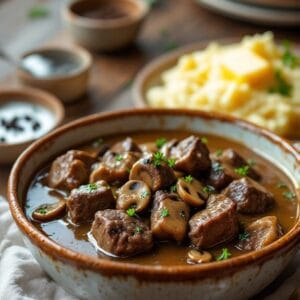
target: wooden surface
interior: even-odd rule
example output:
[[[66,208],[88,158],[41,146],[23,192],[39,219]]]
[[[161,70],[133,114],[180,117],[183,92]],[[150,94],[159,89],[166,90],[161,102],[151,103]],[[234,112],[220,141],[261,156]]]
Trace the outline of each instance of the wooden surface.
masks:
[[[87,94],[75,104],[66,107],[66,122],[83,116],[102,111],[132,107],[130,92],[130,85],[135,75],[141,67],[151,59],[167,51],[171,48],[205,40],[216,40],[231,37],[241,37],[246,34],[250,34],[272,30],[277,38],[300,42],[299,28],[287,29],[262,27],[232,20],[210,12],[200,7],[192,0],[159,0],[152,10],[136,43],[128,49],[115,54],[93,54],[94,61],[90,84]],[[56,1],[48,2],[53,12],[46,21],[41,21],[41,28],[46,27],[40,39],[41,43],[48,43],[60,45],[70,45],[72,42],[60,23],[60,12],[62,1]],[[7,5],[5,0],[2,7],[0,2],[0,45],[6,39],[12,37],[22,26],[17,22],[12,22],[11,17],[14,12],[14,5],[18,12],[27,8],[24,2],[14,0]],[[19,33],[14,40],[10,39],[10,49],[17,55],[37,45],[37,34],[39,25],[33,24],[26,24],[26,35]],[[10,170],[10,166],[1,166],[0,171],[0,194],[5,196],[7,179]],[[3,86],[8,83],[15,84],[15,79],[13,73],[2,81]],[[280,282],[281,278],[276,281],[264,294],[269,294]],[[26,19],[22,21],[29,23],[34,22]],[[26,4],[33,3],[38,1],[31,0]],[[35,41],[30,43],[30,38]]]

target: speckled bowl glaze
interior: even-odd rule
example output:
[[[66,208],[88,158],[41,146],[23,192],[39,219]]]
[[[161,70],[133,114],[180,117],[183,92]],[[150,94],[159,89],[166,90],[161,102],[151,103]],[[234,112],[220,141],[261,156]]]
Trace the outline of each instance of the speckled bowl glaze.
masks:
[[[11,212],[15,221],[23,234],[26,245],[43,268],[53,279],[71,293],[83,299],[201,299],[246,299],[257,293],[272,281],[285,267],[298,249],[300,238],[300,222],[299,217],[295,226],[283,237],[261,250],[223,261],[200,265],[188,266],[152,266],[131,264],[120,261],[110,261],[82,254],[60,246],[44,235],[31,224],[25,217],[22,206],[30,180],[43,164],[66,150],[99,137],[124,132],[147,131],[163,129],[168,130],[184,129],[206,134],[212,134],[240,142],[258,153],[283,170],[296,186],[300,181],[300,155],[290,144],[274,134],[243,121],[232,118],[214,114],[182,110],[148,110],[135,110],[93,115],[64,126],[35,143],[23,153],[14,166],[9,179],[8,188],[8,196]],[[297,199],[300,200],[300,192],[297,188]]]

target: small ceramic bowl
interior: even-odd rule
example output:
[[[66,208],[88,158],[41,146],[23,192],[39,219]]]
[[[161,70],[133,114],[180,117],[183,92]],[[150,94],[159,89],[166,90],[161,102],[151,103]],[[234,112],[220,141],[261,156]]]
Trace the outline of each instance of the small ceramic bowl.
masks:
[[[273,281],[289,262],[297,252],[300,240],[300,222],[299,215],[293,228],[282,237],[265,248],[223,261],[190,266],[173,266],[143,265],[110,260],[88,255],[63,247],[46,236],[27,219],[23,210],[25,196],[30,182],[37,172],[52,159],[69,149],[98,138],[123,133],[160,130],[187,130],[206,135],[210,134],[236,141],[252,149],[267,159],[282,170],[290,179],[296,189],[299,209],[300,193],[298,185],[300,181],[300,155],[290,144],[273,133],[232,117],[198,111],[180,110],[157,110],[145,109],[109,113],[90,116],[66,125],[36,142],[22,154],[12,169],[8,185],[8,197],[12,216],[23,234],[25,243],[45,271],[58,283],[71,293],[82,299],[100,299],[104,300],[125,299],[142,299],[146,300],[167,299],[248,299]]]
[[[75,0],[65,7],[63,11],[63,17],[65,20],[70,33],[74,40],[81,45],[91,50],[98,51],[114,51],[128,46],[136,37],[145,18],[149,11],[149,7],[146,3],[146,1],[140,0]]]
[[[50,94],[40,90],[31,88],[17,88],[14,87],[10,88],[0,88],[0,111],[2,106],[7,104],[11,105],[14,101],[21,102],[32,104],[35,106],[43,107],[45,109],[50,113],[53,118],[52,123],[49,127],[49,129],[46,133],[53,129],[62,123],[64,116],[64,108],[60,101],[54,96]],[[29,139],[22,142],[15,143],[3,142],[0,143],[0,164],[9,164],[13,163],[23,150],[27,147],[32,143],[34,139]],[[3,126],[4,119],[1,118],[1,122],[0,126]],[[38,111],[34,113],[38,114]]]
[[[89,80],[89,75],[92,63],[92,57],[88,52],[80,47],[64,48],[51,46],[35,49],[29,52],[24,53],[20,62],[20,66],[17,70],[17,76],[20,82],[24,84],[45,90],[57,96],[63,103],[70,103],[78,99],[86,92]]]

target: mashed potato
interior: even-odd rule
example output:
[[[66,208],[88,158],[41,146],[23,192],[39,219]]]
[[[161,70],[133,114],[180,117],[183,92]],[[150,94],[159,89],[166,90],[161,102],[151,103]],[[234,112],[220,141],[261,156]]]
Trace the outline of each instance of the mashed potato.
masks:
[[[186,108],[198,109],[228,113],[255,123],[271,130],[281,135],[292,137],[300,137],[300,64],[288,48],[280,47],[275,44],[272,33],[268,32],[263,34],[245,37],[240,43],[224,46],[214,43],[210,44],[206,49],[185,55],[179,58],[177,65],[162,74],[162,85],[151,87],[147,92],[146,99],[151,107]]]

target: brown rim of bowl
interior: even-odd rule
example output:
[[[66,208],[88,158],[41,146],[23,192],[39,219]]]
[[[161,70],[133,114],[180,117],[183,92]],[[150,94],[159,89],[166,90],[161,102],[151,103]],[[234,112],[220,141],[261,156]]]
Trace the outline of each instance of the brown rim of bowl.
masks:
[[[114,19],[95,19],[82,16],[72,11],[72,6],[80,2],[86,2],[91,0],[74,0],[69,3],[65,5],[62,11],[62,15],[64,19],[70,22],[75,23],[80,26],[92,28],[115,28],[128,25],[141,20],[146,17],[150,9],[146,2],[142,0],[123,0],[129,2],[133,5],[138,9],[138,13],[133,15],[129,15],[125,17]]]
[[[17,190],[19,179],[20,171],[33,152],[42,147],[44,143],[52,140],[67,131],[90,124],[96,121],[118,119],[118,118],[143,115],[144,116],[154,115],[200,117],[204,119],[216,119],[222,122],[233,123],[252,132],[258,133],[272,142],[281,146],[283,150],[294,156],[300,167],[300,153],[286,141],[273,133],[242,120],[236,118],[208,112],[179,109],[174,110],[162,109],[136,109],[105,113],[86,117],[73,122],[58,129],[32,144],[18,159],[13,168],[8,181],[8,198],[11,212],[14,219],[19,227],[31,241],[54,260],[66,261],[80,269],[87,270],[92,270],[106,276],[125,276],[130,275],[142,281],[146,280],[157,281],[185,281],[208,277],[219,277],[223,274],[234,273],[244,266],[255,263],[260,264],[276,253],[281,254],[287,251],[291,251],[299,243],[300,233],[300,222],[299,218],[291,230],[282,237],[268,246],[260,250],[239,256],[228,260],[200,265],[186,266],[157,266],[141,265],[119,261],[111,261],[73,251],[63,247],[52,241],[37,229],[25,216],[23,210],[18,201]],[[297,197],[298,203],[300,198],[300,189],[296,188]]]
[[[186,45],[167,53],[160,55],[149,62],[140,70],[134,80],[132,87],[132,94],[134,102],[137,107],[150,107],[146,100],[145,96],[145,85],[150,77],[152,77],[153,73],[156,73],[161,75],[162,71],[165,71],[167,65],[167,68],[174,67],[176,62],[180,56],[196,51],[200,51],[207,47],[211,43],[216,42],[222,46],[228,45],[231,43],[235,43],[239,42],[244,38],[238,37],[227,37],[229,38],[219,39],[216,41],[213,39],[209,39],[198,42],[193,43]],[[300,43],[294,43],[293,48],[296,52],[300,54]],[[276,43],[284,42],[283,40],[279,40],[275,39]]]
[[[50,110],[55,114],[55,122],[51,130],[52,130],[62,124],[65,114],[65,110],[60,100],[53,95],[49,93],[39,89],[28,87],[0,87],[0,104],[3,100],[1,98],[7,97],[8,100],[11,97],[18,98],[15,100],[21,101],[40,104],[38,105],[45,107]],[[4,147],[8,148],[16,146],[27,146],[28,143],[31,143],[37,139],[31,139],[21,143],[1,143],[0,147]],[[43,136],[49,133],[49,132],[43,135]]]
[[[20,62],[27,56],[32,54],[36,54],[45,52],[50,51],[57,51],[62,52],[69,53],[75,57],[79,57],[81,61],[80,66],[73,72],[67,73],[63,75],[44,77],[40,77],[32,75],[28,72],[19,67],[17,69],[17,73],[20,78],[24,78],[28,80],[35,80],[41,82],[47,82],[59,80],[70,79],[74,78],[83,73],[88,71],[91,67],[92,63],[92,56],[88,51],[81,47],[76,45],[72,45],[72,47],[50,46],[39,47],[32,50],[26,52],[21,55]]]

